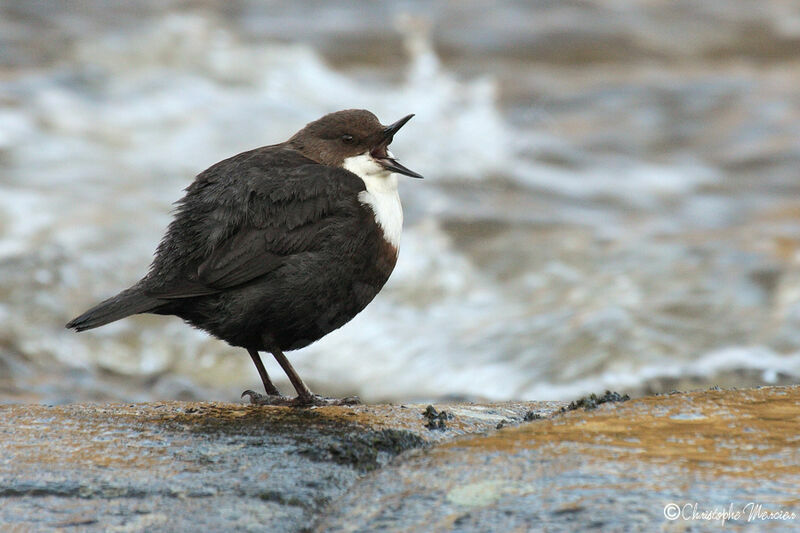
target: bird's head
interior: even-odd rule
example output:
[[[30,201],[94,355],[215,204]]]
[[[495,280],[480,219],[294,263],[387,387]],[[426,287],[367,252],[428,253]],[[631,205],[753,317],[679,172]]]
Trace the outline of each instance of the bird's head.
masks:
[[[378,177],[382,175],[388,176],[392,173],[398,173],[417,178],[423,177],[399,163],[388,149],[395,133],[415,115],[409,115],[388,126],[383,126],[374,114],[365,110],[344,110],[328,114],[307,125],[289,140],[289,144],[309,158],[325,165],[345,168],[361,176]]]

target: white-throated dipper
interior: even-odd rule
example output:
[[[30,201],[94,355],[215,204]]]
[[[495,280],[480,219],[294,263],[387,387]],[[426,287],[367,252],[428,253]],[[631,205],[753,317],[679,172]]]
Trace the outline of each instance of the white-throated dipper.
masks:
[[[300,406],[357,403],[357,398],[331,399],[312,394],[283,353],[305,347],[348,322],[374,298],[386,282],[395,266],[403,218],[395,173],[419,178],[423,177],[400,164],[387,149],[397,131],[414,115],[409,115],[386,127],[367,110],[342,110],[309,123],[286,142],[247,151],[217,163],[198,175],[178,204],[176,213],[155,253],[149,272],[139,282],[69,322],[66,326],[82,332],[138,313],[172,314],[230,344],[247,349],[263,381],[266,395],[245,391],[253,403]],[[289,400],[272,384],[258,352],[270,351],[286,373],[298,395]]]

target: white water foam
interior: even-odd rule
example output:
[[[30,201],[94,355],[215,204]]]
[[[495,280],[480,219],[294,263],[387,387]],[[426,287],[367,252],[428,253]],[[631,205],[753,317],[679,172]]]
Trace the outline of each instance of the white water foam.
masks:
[[[610,214],[607,199],[642,210],[671,209],[700,189],[720,183],[720,172],[691,158],[672,165],[579,153],[572,168],[542,163],[542,155],[571,149],[564,142],[533,130],[520,130],[506,121],[497,104],[497,83],[490,77],[461,79],[441,65],[423,31],[408,32],[409,65],[401,82],[367,81],[331,68],[309,46],[243,42],[212,14],[172,14],[137,33],[112,33],[78,42],[72,60],[48,69],[24,73],[0,86],[0,129],[0,156],[5,156],[0,199],[0,263],[5,312],[0,337],[32,358],[44,353],[73,366],[93,366],[132,376],[182,372],[207,383],[240,389],[259,378],[245,354],[169,318],[132,318],[79,336],[61,329],[68,318],[141,277],[169,218],[170,205],[197,172],[232,153],[283,140],[307,122],[333,110],[352,107],[370,108],[386,123],[417,113],[391,146],[407,165],[429,178],[424,182],[400,182],[408,223],[396,272],[380,296],[355,321],[310,347],[291,355],[302,375],[325,389],[347,389],[368,398],[434,398],[446,394],[473,394],[495,399],[572,397],[607,387],[636,387],[658,377],[708,376],[731,367],[796,376],[800,375],[795,352],[759,347],[713,351],[691,362],[692,347],[711,344],[731,332],[700,331],[699,318],[720,308],[755,307],[764,292],[743,266],[750,259],[741,253],[709,258],[667,242],[655,248],[630,227],[625,208]],[[471,229],[447,230],[447,223],[486,222],[503,230],[510,218],[503,202],[471,212],[452,198],[458,186],[493,185],[495,177],[546,197],[539,224],[522,225],[503,248],[485,237],[497,264],[527,260],[522,274],[508,273],[454,241],[454,234],[475,240]],[[616,248],[605,249],[592,238],[606,229],[610,219],[616,223]],[[699,263],[712,274],[683,285],[681,272],[696,276]],[[685,212],[703,214],[707,202]],[[516,192],[500,197],[512,205]],[[450,219],[437,220],[447,205]],[[733,314],[730,323],[747,323]]]

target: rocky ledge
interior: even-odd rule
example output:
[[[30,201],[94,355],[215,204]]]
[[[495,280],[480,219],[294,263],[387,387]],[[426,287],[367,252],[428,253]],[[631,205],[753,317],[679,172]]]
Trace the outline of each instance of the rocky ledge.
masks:
[[[124,405],[0,406],[0,524],[3,530],[126,531],[389,531],[666,530],[719,531],[721,524],[751,531],[800,529],[800,387],[770,387],[744,390],[719,390],[663,395],[627,401],[613,394],[576,403],[542,402],[489,404],[385,405],[299,409],[218,403],[153,403]]]

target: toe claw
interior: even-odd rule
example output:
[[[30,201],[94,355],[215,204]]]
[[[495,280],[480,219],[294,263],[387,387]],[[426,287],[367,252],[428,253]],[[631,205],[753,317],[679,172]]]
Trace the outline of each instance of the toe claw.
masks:
[[[254,391],[248,389],[243,392],[242,393],[240,397],[240,398],[244,398],[245,396],[249,396],[251,401],[256,397],[257,397],[261,395],[259,394]]]
[[[251,390],[247,390],[242,393],[241,397],[249,396],[250,403],[254,405],[285,405],[287,401],[285,397],[278,395],[261,394]]]

